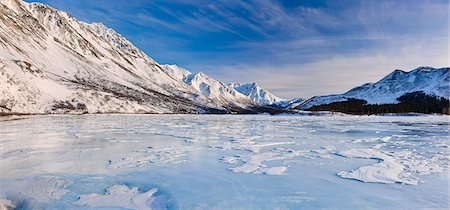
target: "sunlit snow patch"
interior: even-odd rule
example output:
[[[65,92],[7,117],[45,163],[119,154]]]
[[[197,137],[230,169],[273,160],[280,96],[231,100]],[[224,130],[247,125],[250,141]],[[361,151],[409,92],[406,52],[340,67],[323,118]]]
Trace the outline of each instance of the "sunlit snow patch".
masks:
[[[364,166],[354,170],[350,171],[341,171],[336,174],[342,178],[353,179],[358,180],[363,182],[382,183],[401,183],[411,185],[418,185],[418,180],[414,177],[410,173],[406,171],[406,166],[401,163],[401,161],[396,160],[394,157],[373,149],[352,149],[344,151],[338,153],[338,154],[345,157],[354,158],[373,159],[381,161],[370,166]]]
[[[108,188],[107,187],[105,194],[89,194],[81,195],[79,199],[75,204],[88,206],[93,207],[118,207],[130,209],[165,209],[167,201],[161,196],[155,196],[155,194],[158,190],[154,188],[146,192],[140,192],[137,187],[129,187],[125,185],[114,185]]]
[[[303,151],[298,151],[286,149],[279,148],[269,152],[253,153],[245,155],[239,155],[228,157],[222,157],[222,162],[230,164],[235,164],[241,162],[242,164],[236,167],[230,168],[230,171],[237,173],[250,173],[257,174],[278,175],[282,175],[287,171],[287,167],[282,165],[270,167],[262,162],[290,159],[300,155]]]

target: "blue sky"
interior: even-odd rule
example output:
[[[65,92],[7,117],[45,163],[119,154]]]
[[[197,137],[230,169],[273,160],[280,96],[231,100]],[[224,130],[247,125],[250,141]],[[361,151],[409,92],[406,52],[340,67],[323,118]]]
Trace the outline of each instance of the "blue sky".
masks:
[[[410,70],[419,66],[448,67],[449,7],[449,0],[260,0],[256,1],[222,0],[211,1],[205,0],[51,0],[37,0],[64,11],[85,22],[102,22],[122,34],[159,63],[177,64],[194,72],[202,71],[224,82],[252,82],[256,81],[277,95],[286,98],[300,97],[343,92],[357,85],[378,80],[383,76],[395,69]]]

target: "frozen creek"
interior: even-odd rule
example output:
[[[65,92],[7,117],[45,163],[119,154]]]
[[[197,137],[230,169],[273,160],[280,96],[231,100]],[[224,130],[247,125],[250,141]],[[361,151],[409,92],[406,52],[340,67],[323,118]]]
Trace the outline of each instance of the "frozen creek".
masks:
[[[80,116],[38,116],[9,121],[0,121],[0,208],[37,209],[286,209],[312,208],[343,209],[353,208],[362,209],[434,208],[449,209],[450,118],[443,116],[390,117],[372,116],[278,116],[256,115],[241,116],[211,115],[84,115]]]

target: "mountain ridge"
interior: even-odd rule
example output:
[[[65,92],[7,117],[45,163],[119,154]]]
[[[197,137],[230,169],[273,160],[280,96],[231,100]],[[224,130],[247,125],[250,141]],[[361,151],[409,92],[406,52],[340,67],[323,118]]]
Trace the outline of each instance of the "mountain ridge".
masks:
[[[399,103],[398,98],[407,93],[422,91],[427,95],[450,98],[450,68],[446,67],[442,68],[437,68],[421,66],[408,72],[401,70],[395,70],[378,81],[374,83],[367,83],[351,89],[343,94],[337,94],[321,96],[316,96],[309,99],[300,104],[297,108],[302,109],[308,109],[314,106],[316,106],[338,102],[346,101],[350,99],[358,99],[367,101],[368,104],[394,104]]]

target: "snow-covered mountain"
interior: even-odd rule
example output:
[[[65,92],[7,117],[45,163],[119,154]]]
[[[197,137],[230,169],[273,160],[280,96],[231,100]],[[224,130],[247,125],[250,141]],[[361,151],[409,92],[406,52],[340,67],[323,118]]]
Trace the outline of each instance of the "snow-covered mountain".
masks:
[[[418,91],[422,91],[427,94],[441,97],[450,98],[450,68],[440,68],[436,69],[431,67],[420,67],[409,72],[398,70],[394,71],[376,83],[368,83],[358,87],[356,87],[343,94],[339,94],[323,96],[317,96],[307,100],[299,105],[298,108],[303,109],[307,109],[314,106],[336,102],[345,101],[352,98],[365,100],[369,104],[394,104],[399,102],[396,99],[405,94]]]
[[[271,105],[277,102],[287,101],[286,100],[278,97],[271,93],[267,90],[261,87],[259,84],[255,83],[245,84],[236,83],[232,83],[228,85],[240,93],[247,96],[248,97],[254,102],[258,104],[265,105]]]
[[[276,96],[267,90],[262,87],[257,83],[244,84],[236,83],[232,83],[228,85],[248,97],[254,102],[258,104],[286,109],[290,109],[296,107],[305,100],[302,98],[296,98],[289,100],[284,99]]]
[[[163,65],[163,69],[169,74],[173,76],[177,81],[183,82],[200,93],[204,96],[211,99],[216,102],[223,103],[231,102],[235,106],[239,107],[242,104],[254,104],[248,97],[242,94],[235,90],[231,87],[209,76],[202,72],[196,73],[194,74],[187,70],[176,65]],[[193,96],[197,98],[197,95]]]
[[[302,98],[295,98],[293,99],[284,101],[280,101],[272,103],[271,105],[275,107],[285,108],[290,109],[294,108],[298,106],[306,100]]]
[[[107,113],[111,112],[126,113],[177,113],[222,112],[256,106],[251,101],[209,77],[199,74],[193,75],[185,82],[185,77],[191,74],[186,70],[178,69],[174,71],[157,63],[118,33],[100,23],[90,24],[78,21],[68,14],[39,3],[28,3],[18,0],[0,0],[0,112],[23,113]]]

